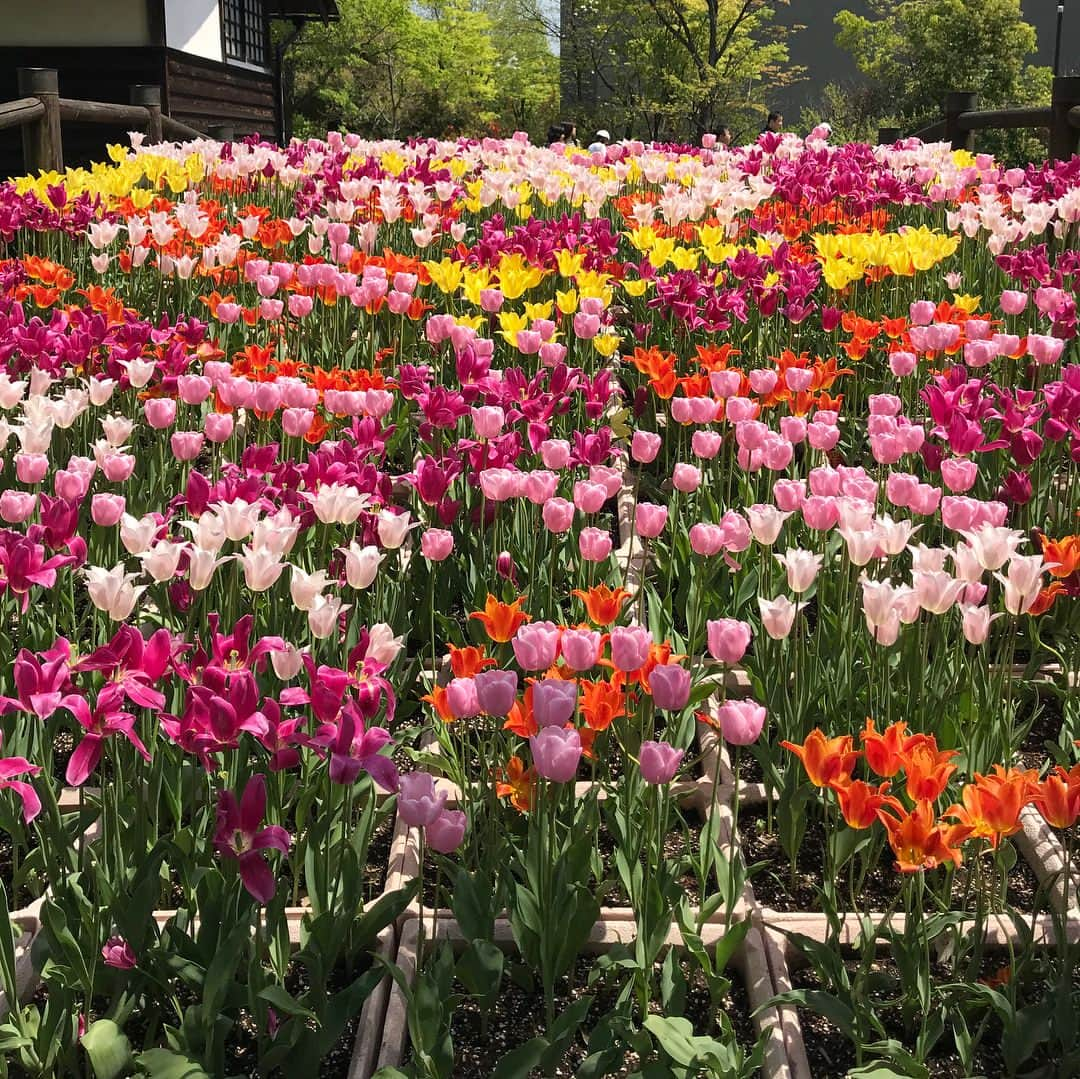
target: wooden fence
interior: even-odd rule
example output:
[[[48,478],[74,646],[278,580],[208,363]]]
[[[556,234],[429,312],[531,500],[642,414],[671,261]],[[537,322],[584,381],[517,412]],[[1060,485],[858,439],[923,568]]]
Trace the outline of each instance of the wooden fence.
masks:
[[[1065,160],[1077,152],[1080,135],[1080,77],[1054,77],[1051,106],[986,110],[978,110],[979,94],[967,91],[950,92],[946,95],[943,118],[911,134],[925,141],[949,141],[954,149],[975,150],[975,133],[980,130],[1044,129],[1049,131],[1048,151],[1051,160]],[[904,136],[900,128],[879,128],[878,143],[891,144]]]
[[[150,143],[160,142],[167,138],[180,140],[207,137],[229,139],[233,137],[231,125],[200,131],[163,114],[161,88],[156,85],[140,84],[131,86],[129,105],[60,97],[58,71],[47,68],[21,68],[17,70],[19,99],[0,104],[0,130],[22,127],[24,167],[27,172],[63,170],[62,127],[64,123],[87,123],[120,126],[145,132]]]

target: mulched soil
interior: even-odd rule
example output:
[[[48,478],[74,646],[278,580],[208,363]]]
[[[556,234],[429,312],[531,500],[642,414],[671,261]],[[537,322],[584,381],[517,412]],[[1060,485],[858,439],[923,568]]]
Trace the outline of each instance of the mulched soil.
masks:
[[[683,825],[668,831],[664,841],[664,852],[667,859],[676,859],[699,851],[704,823],[691,810],[678,813]],[[613,882],[613,888],[602,898],[603,905],[607,907],[628,907],[631,899],[623,887],[614,862],[615,838],[602,826],[597,840],[606,878]],[[700,906],[701,896],[700,882],[691,870],[681,876],[680,881],[692,905]]]
[[[813,1079],[834,1079],[845,1074],[857,1064],[854,1044],[828,1019],[806,1008],[797,1008]],[[948,1028],[936,1044],[925,1062],[930,1079],[964,1079],[968,1076],[982,1076],[994,1079],[1007,1073],[1000,1050],[1001,1025],[991,1016],[985,1036],[975,1052],[972,1070],[965,1070]],[[884,1023],[889,1037],[896,1039],[910,1051],[914,1048],[915,1034],[905,1031],[899,1009],[883,1006],[877,1013]],[[1048,1079],[1059,1074],[1044,1051],[1038,1050],[1035,1057],[1025,1064],[1023,1074],[1044,1076]],[[792,986],[797,989],[827,989],[813,968],[805,967],[792,972]],[[872,970],[883,975],[896,975],[896,966],[889,960],[874,963]],[[880,995],[882,1001],[897,998],[900,990],[886,986]],[[947,969],[935,969],[935,979],[943,983],[951,980]],[[852,973],[857,969],[858,963],[853,960],[846,964]],[[974,1031],[979,1024],[969,1016],[969,1027]]]
[[[543,990],[538,984],[532,991],[506,979],[492,1011],[485,1020],[476,1001],[467,997],[456,1007],[451,1022],[451,1033],[454,1049],[454,1079],[487,1079],[498,1063],[508,1052],[545,1032]],[[576,961],[572,980],[563,978],[556,990],[555,1010],[557,1016],[582,995],[592,994],[594,998],[585,1026],[586,1032],[595,1020],[609,1013],[615,1006],[619,987],[605,982],[588,986],[588,975],[595,961],[594,957],[582,955]],[[732,1022],[738,1043],[749,1051],[757,1040],[746,989],[736,975],[728,971],[732,986],[719,1005]],[[690,980],[683,1016],[692,1022],[695,1034],[715,1034],[714,1015],[706,985],[699,971],[693,977],[684,963],[684,972]],[[581,1032],[552,1074],[559,1079],[573,1077],[587,1054],[587,1033]],[[636,1072],[642,1062],[636,1054],[628,1053],[621,1068],[608,1074],[622,1079]],[[464,995],[463,987],[455,982],[454,992]],[[653,1005],[652,1011],[661,1014],[660,1005]]]
[[[768,864],[753,876],[752,883],[756,898],[764,907],[783,912],[822,911],[819,889],[823,880],[825,853],[825,829],[822,820],[810,817],[800,849],[793,882],[790,862],[776,834],[767,832],[764,807],[746,807],[739,812],[739,836],[744,859],[748,867],[762,861]],[[860,859],[866,855],[865,850],[855,857],[855,891],[861,910],[887,910],[903,885],[903,875],[896,870],[891,850],[885,844],[876,863],[859,883]],[[1029,912],[1034,909],[1038,882],[1032,869],[1019,855],[1008,877],[1007,902],[1018,910]],[[963,866],[954,873],[951,900],[953,910],[976,908],[975,890],[967,888],[967,866]],[[848,888],[848,869],[844,867],[838,889],[838,902],[842,910],[850,907]],[[984,866],[984,873],[988,874],[990,866]]]

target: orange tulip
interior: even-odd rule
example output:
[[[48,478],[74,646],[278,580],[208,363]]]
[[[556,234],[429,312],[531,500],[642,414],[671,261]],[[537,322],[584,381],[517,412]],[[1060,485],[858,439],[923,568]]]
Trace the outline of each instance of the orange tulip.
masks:
[[[435,686],[431,693],[424,695],[421,700],[432,705],[439,717],[445,722],[453,722],[455,718],[449,707],[446,688],[442,686]]]
[[[846,777],[849,781],[855,762],[862,753],[852,750],[853,740],[851,734],[828,739],[819,728],[815,728],[807,737],[802,747],[787,741],[779,743],[800,758],[809,779],[815,786],[824,787],[843,782]]]
[[[589,728],[595,731],[606,730],[614,719],[625,715],[625,697],[622,691],[611,682],[603,680],[583,680],[579,684],[581,695],[579,708]]]
[[[536,776],[535,768],[526,768],[520,757],[512,756],[504,769],[496,770],[496,795],[501,798],[509,798],[511,805],[520,812],[526,812],[533,808],[535,794]]]
[[[860,733],[867,763],[873,772],[882,777],[892,777],[898,773],[903,765],[902,755],[905,744],[908,740],[906,722],[902,721],[894,723],[880,733],[876,731],[874,720],[867,716],[865,729]]]
[[[1057,829],[1064,829],[1072,827],[1080,816],[1080,765],[1075,765],[1067,772],[1061,765],[1040,781],[1034,781],[1029,784],[1028,793],[1032,803],[1048,824]]]
[[[607,626],[614,622],[618,616],[625,601],[631,594],[620,587],[613,590],[602,583],[585,591],[576,589],[571,593],[582,600],[591,621],[599,626]]]
[[[1030,606],[1027,613],[1033,617],[1037,617],[1045,613],[1053,607],[1059,593],[1065,592],[1065,586],[1061,580],[1054,580],[1039,591],[1034,602]]]
[[[901,754],[902,766],[906,774],[908,796],[914,801],[934,802],[944,790],[950,777],[956,770],[956,765],[949,762],[958,754],[955,750],[939,751],[934,736],[916,735],[907,739]]]
[[[484,647],[470,646],[460,648],[450,644],[450,660],[452,672],[455,678],[472,678],[486,667],[495,665],[497,661],[493,658],[485,656]]]
[[[903,807],[896,798],[886,794],[890,784],[886,781],[876,788],[861,780],[854,780],[844,784],[836,783],[832,788],[836,793],[843,817],[850,827],[860,830],[869,828],[877,818],[877,812],[883,806],[887,805],[901,812]]]
[[[1002,838],[1020,831],[1020,812],[1029,799],[1029,790],[1035,773],[1016,769],[1004,769],[996,764],[992,773],[988,777],[975,773],[974,782],[964,786],[961,804],[951,806],[944,815],[959,821],[970,829],[969,835],[988,840],[996,850]]]
[[[533,687],[530,683],[525,690],[521,698],[515,702],[502,728],[510,731],[522,738],[529,738],[539,733],[539,727],[534,717],[532,704],[533,694]]]
[[[510,641],[522,624],[531,620],[531,616],[519,608],[527,597],[521,595],[511,603],[503,603],[489,593],[486,600],[484,612],[471,612],[468,618],[479,620],[492,641],[502,643]]]
[[[1047,567],[1053,577],[1065,579],[1080,571],[1080,535],[1070,535],[1057,540],[1051,540],[1040,533],[1039,537]]]
[[[935,868],[948,860],[959,866],[962,856],[960,850],[954,845],[961,833],[948,828],[936,819],[931,801],[920,800],[911,812],[901,812],[898,818],[882,809],[878,811],[879,818],[886,827],[890,845],[896,858],[897,868],[902,872],[913,872]]]

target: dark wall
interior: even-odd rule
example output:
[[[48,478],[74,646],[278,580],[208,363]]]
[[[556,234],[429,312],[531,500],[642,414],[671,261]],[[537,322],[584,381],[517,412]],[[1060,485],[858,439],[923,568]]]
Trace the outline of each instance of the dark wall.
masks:
[[[218,124],[231,124],[239,137],[255,131],[273,140],[277,129],[275,82],[270,74],[231,67],[162,48],[48,48],[0,47],[0,103],[18,98],[17,67],[48,67],[58,69],[60,97],[127,104],[132,84],[147,83],[162,86],[163,112],[201,131]],[[65,123],[62,129],[64,164],[76,166],[104,160],[106,143],[128,143],[127,128],[98,125]],[[0,130],[0,178],[25,173],[20,129]]]

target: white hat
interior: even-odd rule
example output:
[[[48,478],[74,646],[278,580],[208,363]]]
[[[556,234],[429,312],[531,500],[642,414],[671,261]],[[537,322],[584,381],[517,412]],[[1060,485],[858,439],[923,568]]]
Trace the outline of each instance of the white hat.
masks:
[[[599,139],[610,141],[611,137],[609,132],[605,129],[598,129],[595,136]]]

